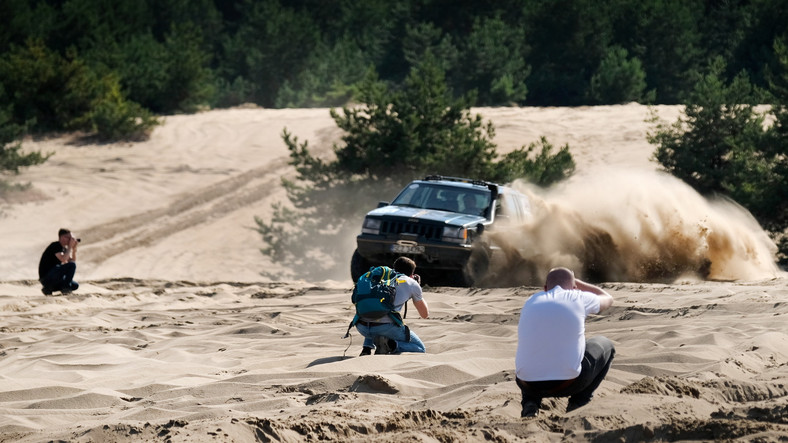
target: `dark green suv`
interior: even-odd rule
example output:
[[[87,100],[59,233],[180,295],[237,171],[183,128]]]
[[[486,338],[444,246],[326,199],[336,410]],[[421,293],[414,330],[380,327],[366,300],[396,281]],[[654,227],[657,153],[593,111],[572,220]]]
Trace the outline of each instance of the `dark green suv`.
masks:
[[[489,230],[495,230],[525,222],[531,215],[530,203],[527,197],[514,189],[489,182],[455,177],[429,176],[421,180],[415,180],[405,187],[391,203],[381,202],[377,208],[366,215],[362,225],[361,234],[357,236],[357,248],[351,260],[351,277],[355,281],[372,266],[391,265],[398,256],[406,256],[414,259],[423,282],[432,284],[445,283],[463,286],[473,286],[485,276],[491,263],[501,252],[498,246],[489,242],[480,234]]]

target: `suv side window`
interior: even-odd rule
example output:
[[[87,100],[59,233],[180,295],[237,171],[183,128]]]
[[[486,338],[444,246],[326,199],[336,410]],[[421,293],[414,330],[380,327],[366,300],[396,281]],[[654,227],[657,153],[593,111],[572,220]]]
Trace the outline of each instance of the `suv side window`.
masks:
[[[523,217],[523,221],[524,221],[531,216],[531,208],[529,200],[523,195],[518,195],[517,198],[521,208],[521,213]]]
[[[496,204],[496,216],[498,217],[503,216],[501,220],[510,221],[516,223],[524,223],[531,215],[531,210],[530,203],[524,195],[518,193],[506,192],[502,192],[498,197]]]
[[[503,193],[498,196],[498,201],[496,204],[496,216],[503,216],[507,220],[512,221],[516,221],[519,219],[518,212],[515,201],[509,193]]]

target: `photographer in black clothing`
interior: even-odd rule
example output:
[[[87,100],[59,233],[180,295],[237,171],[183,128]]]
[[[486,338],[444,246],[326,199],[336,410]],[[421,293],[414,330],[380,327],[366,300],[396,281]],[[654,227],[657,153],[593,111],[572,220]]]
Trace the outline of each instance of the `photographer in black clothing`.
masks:
[[[39,264],[39,281],[43,284],[42,291],[45,295],[50,295],[57,290],[64,294],[70,293],[78,288],[79,284],[73,280],[76,269],[77,246],[81,240],[74,237],[70,230],[62,228],[58,232],[59,240],[50,244],[42,254]]]

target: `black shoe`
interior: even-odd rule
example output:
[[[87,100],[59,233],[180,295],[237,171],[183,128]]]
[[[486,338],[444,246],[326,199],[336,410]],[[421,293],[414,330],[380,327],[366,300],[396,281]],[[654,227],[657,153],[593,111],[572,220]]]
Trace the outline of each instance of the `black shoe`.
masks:
[[[364,346],[359,356],[362,356],[371,355],[371,352],[373,348]]]
[[[391,354],[395,352],[397,347],[396,341],[384,336],[375,336],[374,341],[376,348],[375,355],[382,354]]]
[[[530,401],[525,403],[521,412],[521,418],[527,418],[536,417],[538,414],[538,412],[541,404],[533,401]]]
[[[53,291],[50,289],[45,287],[41,289],[42,293],[47,296],[52,295]]]
[[[72,280],[65,288],[61,289],[61,295],[67,295],[71,293],[79,288],[79,284],[77,282],[73,281]]]
[[[567,413],[577,409],[586,405],[591,402],[591,397],[585,398],[580,398],[570,397],[567,406],[566,411]]]

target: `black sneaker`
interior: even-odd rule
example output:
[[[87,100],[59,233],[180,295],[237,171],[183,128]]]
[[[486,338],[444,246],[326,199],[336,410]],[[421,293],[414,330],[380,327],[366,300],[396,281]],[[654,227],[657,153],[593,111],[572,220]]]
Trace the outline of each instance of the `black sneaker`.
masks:
[[[65,288],[61,289],[61,295],[67,295],[71,293],[79,288],[79,284],[77,282],[73,281],[69,283],[69,285]]]
[[[44,287],[44,288],[41,289],[42,293],[47,296],[52,295],[53,291],[50,289]]]
[[[521,418],[527,418],[536,417],[538,414],[540,406],[541,404],[533,401],[529,401],[525,403],[521,412]]]
[[[591,397],[585,398],[580,398],[570,397],[567,406],[566,411],[567,413],[577,409],[586,405],[591,401]]]
[[[359,356],[362,356],[371,355],[371,352],[373,348],[364,346]]]
[[[384,336],[375,336],[374,341],[376,348],[375,354],[389,354],[393,353],[396,349],[396,341]]]

